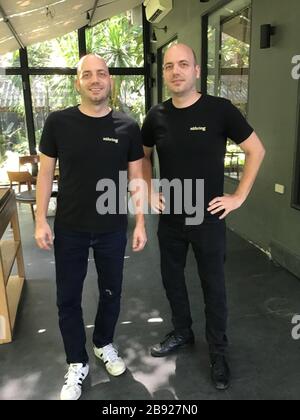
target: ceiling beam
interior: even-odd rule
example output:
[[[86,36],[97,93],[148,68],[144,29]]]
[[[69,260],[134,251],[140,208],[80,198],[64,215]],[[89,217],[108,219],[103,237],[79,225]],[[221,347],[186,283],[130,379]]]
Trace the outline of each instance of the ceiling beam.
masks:
[[[90,16],[89,24],[90,26],[92,21],[98,6],[99,0],[95,0],[94,6],[90,15]]]
[[[8,27],[10,31],[13,35],[18,44],[19,44],[20,48],[25,49],[25,46],[20,38],[18,34],[11,23],[1,5],[0,6],[0,13],[2,16],[4,22],[5,22]]]

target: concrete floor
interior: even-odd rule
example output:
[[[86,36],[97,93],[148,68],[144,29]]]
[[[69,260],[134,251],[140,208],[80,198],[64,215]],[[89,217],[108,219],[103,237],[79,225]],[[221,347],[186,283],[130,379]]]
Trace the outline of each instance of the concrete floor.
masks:
[[[172,329],[170,321],[169,309],[160,280],[158,247],[156,237],[157,218],[148,219],[149,244],[143,254],[133,255],[129,246],[126,256],[122,310],[116,333],[116,342],[128,366],[128,371],[119,378],[111,378],[92,354],[91,337],[97,303],[97,290],[94,264],[91,260],[85,287],[83,303],[88,342],[87,346],[90,357],[90,374],[84,383],[82,399],[91,400],[231,400],[300,399],[300,342],[293,340],[291,335],[293,314],[299,313],[300,291],[300,281],[281,268],[274,265],[265,255],[232,232],[228,232],[228,257],[226,265],[229,307],[230,313],[228,334],[231,342],[230,361],[233,377],[231,389],[223,393],[215,391],[210,381],[209,359],[204,334],[203,300],[194,259],[190,253],[187,268],[187,282],[190,294],[196,340],[196,346],[166,358],[152,358],[149,354],[149,347]],[[15,328],[14,341],[10,344],[0,346],[0,400],[58,400],[66,368],[63,348],[58,327],[55,300],[54,261],[53,254],[44,252],[36,248],[33,237],[33,222],[27,206],[20,207],[20,218],[27,278]]]

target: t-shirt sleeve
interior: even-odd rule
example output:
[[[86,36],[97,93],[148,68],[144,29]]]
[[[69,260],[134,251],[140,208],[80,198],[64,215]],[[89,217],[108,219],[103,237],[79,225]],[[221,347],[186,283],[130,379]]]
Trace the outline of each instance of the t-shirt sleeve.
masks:
[[[145,119],[141,130],[142,138],[143,145],[147,147],[152,148],[155,146],[155,140],[153,131],[152,126],[152,111],[150,110]]]
[[[246,140],[254,131],[240,111],[230,101],[226,101],[227,105],[226,106],[225,118],[226,136],[232,140],[237,144],[239,144]]]
[[[130,147],[128,155],[128,162],[133,162],[141,159],[144,157],[144,153],[142,145],[141,132],[139,125],[135,122],[132,126],[131,131],[131,140]]]
[[[54,127],[55,127],[55,118],[53,114],[50,114],[47,119],[44,126],[43,130],[39,147],[40,152],[52,158],[57,158],[58,156],[57,150],[57,146]]]

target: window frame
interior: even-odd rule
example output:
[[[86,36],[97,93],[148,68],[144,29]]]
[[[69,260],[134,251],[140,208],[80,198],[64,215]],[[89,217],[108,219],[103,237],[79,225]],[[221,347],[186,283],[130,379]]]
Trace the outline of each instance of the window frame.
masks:
[[[209,17],[214,13],[221,9],[225,6],[230,4],[233,0],[224,0],[224,2],[211,8],[211,9],[205,12],[201,17],[201,58],[202,62],[201,71],[201,92],[207,95],[208,79],[209,75],[208,66],[208,37]],[[244,7],[237,11],[231,16],[225,17],[220,21],[220,29],[221,29],[223,24],[235,17],[244,10],[249,7],[251,12],[251,29],[250,38],[252,41],[253,21],[253,7],[252,0],[249,0],[249,6]],[[248,84],[247,99],[246,114],[246,118],[248,117],[249,105],[250,88],[251,82],[250,76],[251,72],[251,62],[252,42],[250,42],[249,57]],[[218,65],[219,71],[219,75],[221,75],[221,63],[222,31],[220,30],[220,34],[219,45],[220,47]],[[236,178],[229,176],[225,171],[224,173],[225,179],[236,183],[240,183],[240,178]],[[226,148],[226,156],[227,154],[227,146]]]

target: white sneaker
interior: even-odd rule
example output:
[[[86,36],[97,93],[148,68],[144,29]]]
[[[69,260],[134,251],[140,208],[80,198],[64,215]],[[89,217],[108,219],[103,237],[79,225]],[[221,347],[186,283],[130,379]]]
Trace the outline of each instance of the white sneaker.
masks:
[[[61,391],[60,398],[62,400],[77,400],[80,398],[82,391],[82,383],[88,374],[89,370],[89,366],[87,363],[84,367],[82,363],[75,364],[70,364],[67,374],[65,376],[66,381]]]
[[[113,376],[118,376],[124,373],[126,369],[126,367],[125,363],[122,358],[118,356],[118,352],[116,348],[112,344],[108,344],[108,345],[102,348],[98,348],[94,346],[94,354],[100,359],[104,362],[107,372]]]

